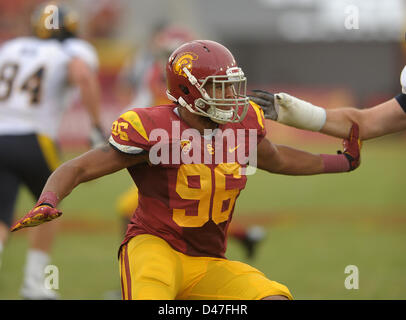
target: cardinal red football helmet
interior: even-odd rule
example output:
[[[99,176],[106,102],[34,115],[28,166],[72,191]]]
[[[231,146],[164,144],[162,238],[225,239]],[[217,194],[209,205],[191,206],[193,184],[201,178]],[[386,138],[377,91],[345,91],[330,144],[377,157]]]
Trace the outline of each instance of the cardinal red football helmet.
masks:
[[[182,45],[173,52],[169,58],[166,69],[167,77],[167,94],[169,99],[188,109],[191,112],[199,115],[208,117],[217,123],[238,122],[242,121],[245,116],[248,109],[249,99],[246,94],[246,90],[247,80],[242,70],[238,66],[231,52],[224,46],[216,42],[208,40],[195,40]],[[211,83],[214,93],[216,88],[221,87],[222,91],[221,97],[210,96],[204,88],[207,83]],[[233,93],[232,99],[226,95],[226,87],[232,85]]]

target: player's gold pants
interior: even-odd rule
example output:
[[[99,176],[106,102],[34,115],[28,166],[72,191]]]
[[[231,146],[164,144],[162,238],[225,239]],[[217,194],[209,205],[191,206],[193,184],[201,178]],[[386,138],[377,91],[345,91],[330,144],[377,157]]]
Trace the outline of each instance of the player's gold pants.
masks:
[[[218,258],[206,257],[194,257],[185,255],[175,250],[165,241],[158,237],[150,235],[137,235],[121,248],[120,257],[120,270],[123,299],[160,300],[170,300],[174,299],[187,300],[191,299],[216,300],[253,300],[275,295],[281,295],[293,299],[287,287],[274,281],[267,279],[263,273],[245,263]]]
[[[138,205],[138,189],[135,185],[130,188],[124,193],[120,196],[117,202],[117,210],[120,216],[124,218],[129,219],[131,218]]]

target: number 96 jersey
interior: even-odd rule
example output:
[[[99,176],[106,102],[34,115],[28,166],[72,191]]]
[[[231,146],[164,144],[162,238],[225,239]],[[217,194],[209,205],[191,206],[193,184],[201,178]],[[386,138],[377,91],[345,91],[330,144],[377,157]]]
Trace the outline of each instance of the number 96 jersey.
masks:
[[[224,258],[226,247],[226,234],[234,210],[235,202],[241,191],[245,187],[247,178],[247,165],[256,160],[256,147],[265,135],[264,120],[262,112],[258,106],[251,104],[243,122],[220,125],[217,129],[205,131],[203,135],[186,124],[179,116],[176,106],[172,105],[158,106],[147,108],[135,108],[121,115],[119,119],[113,123],[111,135],[109,141],[112,146],[121,152],[132,154],[149,153],[149,163],[130,167],[128,170],[139,190],[139,204],[129,224],[123,245],[133,237],[140,234],[150,234],[160,237],[166,241],[176,250],[191,256],[204,256]]]
[[[0,135],[16,135],[36,133],[45,135],[53,139],[57,136],[58,128],[64,112],[78,94],[77,89],[70,86],[68,80],[68,64],[75,57],[81,58],[92,68],[97,68],[98,60],[93,47],[88,43],[79,39],[68,39],[62,42],[51,39],[44,40],[33,37],[21,37],[5,42],[0,48]]]

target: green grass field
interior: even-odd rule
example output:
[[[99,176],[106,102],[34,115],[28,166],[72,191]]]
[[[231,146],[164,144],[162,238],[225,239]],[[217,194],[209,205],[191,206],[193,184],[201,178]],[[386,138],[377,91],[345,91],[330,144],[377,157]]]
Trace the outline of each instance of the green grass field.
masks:
[[[247,186],[237,202],[234,220],[249,223],[262,223],[267,231],[266,239],[260,246],[255,260],[247,262],[261,270],[270,278],[287,285],[296,299],[406,299],[406,149],[403,135],[364,142],[362,166],[353,173],[300,177],[270,175],[259,171],[253,176],[249,177]],[[61,218],[61,229],[53,250],[53,262],[59,269],[61,299],[105,299],[110,291],[119,290],[117,251],[121,239],[119,219],[115,211],[115,201],[119,194],[127,189],[131,182],[128,174],[124,171],[80,186],[62,203],[64,214]],[[0,274],[0,299],[19,299],[19,294],[27,245],[27,234],[25,230],[11,235],[3,256],[3,264]],[[347,275],[344,271],[347,265],[356,265],[359,270],[359,290],[347,290],[343,284]],[[32,200],[24,188],[19,197],[17,212],[19,217],[32,207]],[[239,244],[231,238],[227,253],[229,259],[244,260],[244,252]],[[332,153],[338,146],[324,145],[299,147],[310,151]]]

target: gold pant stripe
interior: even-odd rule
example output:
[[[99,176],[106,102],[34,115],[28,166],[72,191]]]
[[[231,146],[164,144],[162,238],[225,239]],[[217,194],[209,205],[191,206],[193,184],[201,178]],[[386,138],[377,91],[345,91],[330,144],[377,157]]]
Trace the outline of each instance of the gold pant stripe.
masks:
[[[120,253],[121,262],[120,267],[122,290],[122,296],[123,300],[132,300],[132,290],[131,277],[129,261],[128,254],[128,246],[126,243],[121,249],[121,255]]]
[[[127,291],[126,284],[125,273],[124,258],[123,251],[121,251],[120,258],[120,274],[121,286],[122,300],[126,300],[126,289]],[[124,250],[124,248],[121,249]]]
[[[54,171],[61,163],[57,149],[53,141],[48,137],[47,136],[38,134],[37,137],[41,150],[48,165],[51,171]]]

